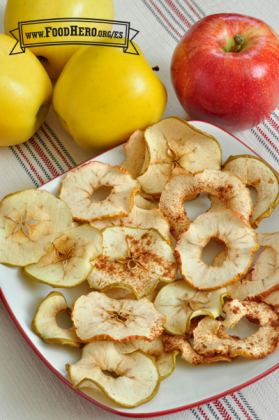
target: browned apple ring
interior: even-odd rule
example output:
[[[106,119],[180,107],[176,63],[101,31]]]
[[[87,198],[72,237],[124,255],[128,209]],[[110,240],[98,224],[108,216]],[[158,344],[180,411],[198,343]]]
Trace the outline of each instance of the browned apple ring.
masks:
[[[240,301],[236,299],[226,303],[223,309],[226,316],[225,321],[217,321],[208,316],[202,319],[194,331],[194,348],[200,355],[207,356],[220,355],[228,357],[235,357],[239,355],[255,359],[261,359],[269,355],[277,348],[279,341],[279,315],[268,304],[245,301]],[[227,334],[225,331],[235,326],[243,317],[247,317],[251,320],[259,323],[259,330],[255,333],[243,339]]]
[[[241,179],[229,172],[223,172],[216,170],[205,170],[194,174],[183,174],[173,177],[165,187],[161,196],[159,208],[167,218],[170,224],[172,234],[177,239],[179,235],[191,221],[188,217],[184,205],[184,201],[190,196],[203,192],[207,192],[225,202],[228,208],[243,215],[248,222],[252,213],[252,201],[249,189],[244,184]]]

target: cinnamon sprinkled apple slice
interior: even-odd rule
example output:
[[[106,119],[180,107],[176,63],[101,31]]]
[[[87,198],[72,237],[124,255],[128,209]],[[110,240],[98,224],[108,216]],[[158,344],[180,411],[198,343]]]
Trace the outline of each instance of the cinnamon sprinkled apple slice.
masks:
[[[143,229],[123,227],[116,227],[109,227],[102,231],[103,239],[103,254],[92,263],[93,269],[88,279],[90,287],[99,290],[105,291],[111,288],[118,287],[123,287],[132,291],[136,297],[138,299],[151,293],[155,288],[159,281],[170,282],[176,278],[177,266],[173,250],[164,238],[154,229]]]

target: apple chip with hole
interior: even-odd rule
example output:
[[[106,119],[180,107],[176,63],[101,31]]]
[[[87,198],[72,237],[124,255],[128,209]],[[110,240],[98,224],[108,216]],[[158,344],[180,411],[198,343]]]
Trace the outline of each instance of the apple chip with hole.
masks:
[[[227,357],[235,357],[239,355],[254,359],[262,359],[275,351],[279,343],[279,314],[272,309],[272,307],[262,302],[261,303],[245,301],[240,301],[236,299],[227,302],[222,309],[226,316],[224,321],[220,321],[214,320],[210,317],[206,317],[201,320],[194,332],[194,349],[200,354],[206,356],[211,356],[217,354]],[[243,339],[228,334],[226,330],[232,329],[244,316],[251,320],[259,324],[259,330],[255,333]]]
[[[133,178],[136,179],[140,174],[144,163],[145,157],[145,144],[143,131],[137,129],[130,137],[127,143],[123,145],[124,150],[127,156],[125,160],[121,163],[121,167],[129,171]]]
[[[82,296],[77,299],[74,304],[71,316],[78,337],[84,342],[91,342],[99,340],[107,340],[117,342],[127,342],[135,339],[151,341],[158,337],[163,331],[163,325],[165,321],[165,317],[156,310],[153,303],[145,298],[138,300],[117,300],[107,297],[104,293],[92,292],[86,296]]]
[[[127,216],[130,212],[133,206],[135,193],[141,190],[138,182],[132,178],[129,172],[122,168],[94,161],[86,164],[68,173],[62,182],[60,193],[60,199],[66,202],[70,209],[74,219],[83,222],[91,222],[95,220],[101,220],[112,217],[123,216]],[[104,201],[97,201],[91,198],[93,193],[102,186],[113,188],[110,194]]]
[[[149,202],[139,195],[137,195],[132,210],[128,216],[124,217],[111,218],[99,221],[92,222],[91,225],[102,231],[105,227],[112,226],[116,226],[137,227],[143,229],[149,228],[153,228],[159,231],[168,242],[170,242],[170,227],[168,222],[164,215],[157,209],[153,207],[153,203]]]
[[[262,219],[269,217],[278,204],[279,200],[279,176],[273,168],[261,159],[251,155],[239,155],[237,156],[230,156],[223,165],[224,171],[229,171],[235,174],[241,178],[245,185],[254,187],[257,192],[257,199],[253,209],[252,216],[250,222],[252,227],[255,229],[257,228]]]
[[[195,174],[182,174],[174,177],[168,182],[163,191],[160,200],[159,208],[169,221],[171,232],[176,239],[179,235],[187,226],[191,222],[184,207],[184,201],[190,196],[203,192],[209,193],[218,198],[225,203],[225,207],[241,214],[249,222],[252,212],[252,201],[249,189],[244,184],[240,178],[229,172],[223,172],[215,170],[205,170]]]
[[[137,178],[145,192],[149,194],[156,195],[160,194],[170,178],[181,173],[194,173],[205,169],[214,169],[219,170],[221,165],[222,154],[220,146],[216,139],[212,136],[201,131],[191,125],[184,120],[176,117],[168,117],[151,126],[144,131],[144,136],[146,144],[145,155],[145,161],[142,170],[142,174]]]
[[[246,299],[251,300],[264,300],[269,295],[279,289],[279,284],[278,267],[279,261],[278,257],[279,249],[279,232],[271,234],[257,234],[257,240],[260,246],[267,247],[261,253],[257,259],[251,271],[247,274],[245,278],[232,285],[228,286],[228,291],[233,299],[237,299],[242,300]]]
[[[227,209],[228,210],[219,210],[212,212],[205,213],[197,217],[194,222],[188,225],[186,229],[180,236],[175,250],[181,274],[185,281],[198,290],[209,290],[218,289],[236,281],[240,279],[242,275],[246,274],[253,260],[254,253],[259,247],[256,238],[256,233],[245,220],[242,216]],[[216,237],[226,244],[228,254],[226,260],[219,266],[210,266],[204,263],[201,258],[202,251],[212,237]]]
[[[62,328],[58,325],[56,317],[59,312],[64,311],[70,314],[70,310],[67,304],[65,297],[61,293],[55,292],[51,292],[41,303],[38,307],[33,319],[32,323],[32,327],[37,334],[45,341],[51,344],[57,344],[68,345],[79,348],[83,346],[82,342],[77,336],[75,332],[74,327],[68,329]]]
[[[190,323],[192,318],[202,315],[209,315],[216,319],[221,313],[224,302],[223,299],[227,292],[225,288],[214,291],[198,291],[189,285],[183,280],[178,280],[163,287],[159,292],[154,303],[155,308],[162,314],[166,316],[166,322],[164,326],[165,329],[168,333],[176,335],[183,335],[187,333],[190,327]]]
[[[91,262],[102,253],[102,234],[96,229],[89,225],[85,224],[71,229],[65,234],[55,240],[46,254],[41,259],[38,263],[29,265],[24,268],[25,273],[37,281],[45,283],[54,287],[73,287],[85,281],[92,271],[92,267]]]
[[[116,347],[114,343],[106,341],[97,341],[99,342],[89,343],[83,348],[81,359],[73,365],[65,365],[74,388],[80,389],[84,387],[99,387],[111,400],[120,405],[129,408],[133,408],[149,401],[155,396],[158,391],[160,384],[160,377],[157,366],[152,358],[140,351],[136,351],[129,354],[122,354]]]
[[[158,368],[161,380],[165,379],[172,374],[175,369],[176,361],[176,356],[179,352],[174,350],[170,353],[166,353],[164,350],[163,339],[164,335],[162,335],[150,342],[143,340],[134,340],[127,343],[116,343],[115,346],[122,354],[129,354],[138,350],[151,356],[155,359],[156,364]]]
[[[180,351],[182,360],[183,360],[190,364],[195,366],[212,363],[213,362],[217,362],[221,361],[232,362],[232,358],[220,355],[218,355],[211,357],[201,355],[196,352],[192,347],[189,341],[183,336],[174,336],[166,335],[163,337],[164,349],[167,353],[168,352]]]
[[[72,218],[69,208],[65,203],[48,192],[43,190],[27,189],[7,196],[0,202],[0,262],[10,265],[19,266],[23,266],[38,262],[42,256],[46,253],[53,240],[62,234],[68,231],[71,226]]]
[[[154,229],[143,229],[123,227],[109,227],[102,231],[103,239],[103,254],[92,263],[93,269],[87,280],[93,289],[105,291],[111,288],[120,287],[128,289],[134,293],[137,299],[149,295],[156,286],[159,281],[167,282],[171,282],[175,279],[177,271],[177,266],[174,251],[161,234]]]

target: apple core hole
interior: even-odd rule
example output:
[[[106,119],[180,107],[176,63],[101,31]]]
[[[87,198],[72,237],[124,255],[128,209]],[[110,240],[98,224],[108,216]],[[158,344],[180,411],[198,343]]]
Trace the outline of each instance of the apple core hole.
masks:
[[[248,186],[248,188],[250,192],[252,200],[253,207],[256,203],[258,194],[256,189],[252,186]]]
[[[210,240],[207,245],[203,248],[201,259],[204,263],[210,266],[212,266],[216,256],[222,251],[225,249],[225,243],[220,244],[212,240]]]
[[[60,311],[56,316],[56,321],[59,327],[64,329],[68,329],[74,326],[71,320],[70,316],[67,312],[67,311],[62,310],[64,311]]]
[[[187,213],[188,218],[192,219],[190,220],[195,220],[199,215],[204,213],[211,207],[211,203],[209,199],[208,198],[208,194],[206,193],[201,193],[198,198],[195,199],[191,201],[188,201],[184,202],[184,207]]]
[[[98,188],[91,194],[90,199],[90,200],[100,202],[105,201],[110,195],[112,193],[113,187],[107,186],[102,186]]]
[[[251,322],[245,317],[243,317],[235,326],[234,328],[227,331],[226,331],[229,335],[233,336],[237,336],[241,339],[243,339],[252,335],[256,333],[259,329],[259,325],[255,323]]]

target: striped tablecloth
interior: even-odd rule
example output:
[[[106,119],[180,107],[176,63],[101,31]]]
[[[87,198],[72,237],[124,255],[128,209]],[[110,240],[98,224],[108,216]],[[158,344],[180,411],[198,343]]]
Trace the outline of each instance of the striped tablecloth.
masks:
[[[1,312],[0,325],[0,420],[34,419],[39,420],[56,418],[62,420],[112,419],[118,417],[94,406],[71,391],[54,375],[47,368],[28,346],[14,325],[2,303],[0,303]],[[178,41],[191,25],[201,18],[212,13],[227,12],[236,12],[257,17],[268,23],[279,33],[279,13],[277,0],[241,0],[114,0],[115,8],[115,19],[132,22],[130,26],[140,31],[136,39],[151,66],[160,66],[159,76],[168,89],[169,98],[165,116],[172,115],[187,117],[181,107],[171,86],[169,68],[171,55]],[[0,199],[9,193],[30,187],[37,187],[61,173],[91,157],[90,154],[80,149],[64,131],[51,110],[46,122],[34,136],[25,144],[0,149]],[[259,381],[242,390],[211,403],[169,416],[173,419],[194,419],[257,420],[261,419],[278,420],[279,392],[279,372],[275,371]],[[279,111],[277,110],[265,121],[255,128],[236,134],[239,138],[267,161],[278,171],[279,167]],[[3,27],[3,17],[6,1],[0,0],[0,32],[4,32]]]

